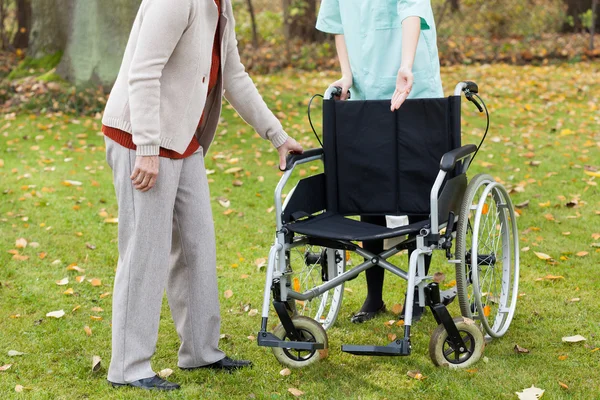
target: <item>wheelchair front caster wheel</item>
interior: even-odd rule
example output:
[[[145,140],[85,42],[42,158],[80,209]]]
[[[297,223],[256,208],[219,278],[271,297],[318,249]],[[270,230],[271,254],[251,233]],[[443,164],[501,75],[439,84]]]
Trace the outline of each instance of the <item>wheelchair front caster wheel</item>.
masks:
[[[325,331],[320,323],[310,318],[302,316],[295,316],[291,319],[300,336],[302,341],[310,342],[323,343],[325,348],[317,350],[305,350],[289,349],[276,347],[272,348],[273,353],[277,360],[283,365],[290,368],[301,368],[311,365],[328,356],[328,339]],[[283,326],[280,323],[273,331],[274,335],[283,340],[290,340]]]
[[[474,321],[463,317],[455,317],[453,320],[462,338],[466,345],[466,349],[462,352],[454,348],[442,323],[435,329],[431,337],[429,345],[429,353],[433,363],[437,366],[445,366],[453,369],[470,367],[480,359],[483,353],[485,345],[485,341],[483,333]]]

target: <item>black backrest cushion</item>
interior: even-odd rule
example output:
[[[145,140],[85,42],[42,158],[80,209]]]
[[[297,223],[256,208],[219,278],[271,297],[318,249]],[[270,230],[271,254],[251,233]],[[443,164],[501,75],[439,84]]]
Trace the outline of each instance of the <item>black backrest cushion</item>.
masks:
[[[390,100],[362,101],[324,101],[324,138],[328,209],[347,215],[375,215],[388,214],[428,215],[429,211],[429,193],[439,170],[439,164],[443,153],[460,146],[460,97],[453,96],[449,98],[407,100],[398,111],[390,112]]]

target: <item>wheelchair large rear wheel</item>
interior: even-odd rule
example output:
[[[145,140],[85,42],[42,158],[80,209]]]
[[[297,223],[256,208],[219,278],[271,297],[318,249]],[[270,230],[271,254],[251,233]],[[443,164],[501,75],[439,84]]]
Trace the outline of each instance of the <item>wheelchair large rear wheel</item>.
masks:
[[[518,293],[519,261],[518,235],[514,210],[509,196],[504,187],[487,174],[479,174],[472,179],[467,188],[460,211],[456,237],[456,258],[460,261],[456,265],[456,277],[459,302],[463,316],[480,322],[486,333],[491,337],[495,338],[503,336],[509,327],[514,315]]]
[[[344,272],[346,263],[345,251],[304,244],[290,249],[288,255],[286,277],[288,281],[289,288],[297,292],[304,292],[336,277]],[[293,315],[307,316],[320,323],[325,331],[335,323],[340,310],[344,291],[344,284],[340,284],[334,288],[310,300],[303,301],[290,299],[287,304]]]

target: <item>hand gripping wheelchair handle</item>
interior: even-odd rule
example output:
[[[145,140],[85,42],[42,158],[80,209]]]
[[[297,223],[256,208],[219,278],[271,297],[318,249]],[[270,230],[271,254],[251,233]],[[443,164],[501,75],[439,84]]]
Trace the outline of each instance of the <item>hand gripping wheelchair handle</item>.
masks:
[[[342,88],[339,86],[330,86],[326,91],[323,97],[327,100],[334,99],[334,97],[340,97],[342,93]],[[348,99],[352,98],[351,97],[351,93],[349,89],[348,91]]]
[[[302,153],[291,153],[287,155],[285,171],[291,170],[295,165],[297,163],[305,159],[318,156],[321,156],[324,152],[322,148],[317,148],[313,149],[307,150]]]

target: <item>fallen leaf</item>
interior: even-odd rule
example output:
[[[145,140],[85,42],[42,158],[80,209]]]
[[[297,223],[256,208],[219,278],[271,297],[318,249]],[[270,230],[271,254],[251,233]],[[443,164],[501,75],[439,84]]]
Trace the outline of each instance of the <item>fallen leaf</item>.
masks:
[[[221,198],[223,199],[218,199],[219,204],[223,207],[226,208],[230,207],[230,201],[227,199]]]
[[[46,317],[50,317],[57,318],[57,319],[63,317],[65,314],[64,310],[61,309],[61,310],[50,312],[46,314]]]
[[[226,170],[225,171],[226,174],[231,174],[239,172],[243,170],[243,168],[239,167],[233,167]]]
[[[402,312],[403,308],[403,305],[401,304],[394,304],[394,305],[391,310],[393,314],[398,315]]]
[[[224,297],[227,299],[231,298],[233,295],[233,291],[231,290],[226,290],[224,293]]]
[[[565,360],[568,358],[568,355],[562,355],[558,357],[558,360],[564,361]]]
[[[91,311],[96,312],[102,312],[105,310],[100,307],[93,307],[92,306]]]
[[[580,335],[576,335],[574,336],[564,337],[562,338],[562,342],[566,342],[573,343],[584,341],[586,340],[586,338]]]
[[[99,297],[102,299],[107,297],[111,295],[111,292],[104,292],[106,293],[102,293]]]
[[[295,388],[288,388],[288,392],[290,392],[293,396],[298,397],[302,396],[305,393]]]
[[[73,288],[69,288],[63,292],[63,294],[68,295],[73,295],[74,293],[74,292]]]
[[[85,275],[80,275],[82,276],[77,276],[75,279],[77,283],[82,283],[84,281],[85,277]]]
[[[257,315],[258,314],[258,310],[256,309],[252,309],[248,312],[248,316],[252,317]]]
[[[573,298],[568,301],[572,303],[575,302],[579,302],[580,300],[580,298]]]
[[[108,218],[104,220],[104,223],[109,224],[118,224],[118,218]]]
[[[543,279],[552,280],[557,280],[564,279],[564,277],[562,276],[548,275]]]
[[[516,353],[521,354],[527,354],[531,352],[527,349],[518,345],[519,344],[515,344],[514,348],[513,348]]]
[[[14,350],[9,350],[7,354],[8,354],[8,356],[12,357],[24,355],[25,353]]]
[[[89,326],[85,325],[87,326],[84,326],[84,330],[87,336],[91,336],[92,334],[92,330]]]
[[[439,284],[443,282],[445,279],[446,278],[444,273],[440,272],[436,272],[433,277],[433,281]]]
[[[26,248],[28,243],[26,239],[22,238],[20,238],[16,240],[16,247],[19,248]]]
[[[93,356],[92,359],[92,372],[94,373],[99,371],[101,367],[101,358],[98,356]]]
[[[397,337],[397,335],[392,333],[389,333],[387,336],[389,341],[395,341]]]
[[[545,391],[545,390],[538,388],[537,388],[533,385],[529,388],[525,389],[521,392],[516,392],[517,396],[518,396],[519,400],[536,400],[540,398],[541,398]]]
[[[95,321],[101,321],[103,318],[100,316],[90,316],[90,320],[91,319]]]
[[[90,280],[91,285],[95,287],[101,286],[101,280],[97,278],[94,278]]]
[[[0,372],[7,371],[5,370],[11,369],[9,368],[13,365],[11,364],[5,364],[7,365],[0,366]]]
[[[551,260],[552,258],[552,257],[544,253],[538,252],[534,252],[534,253],[539,259],[544,260]]]
[[[14,391],[19,393],[23,392],[25,390],[29,390],[33,389],[29,387],[25,387],[19,384],[18,383],[15,387]]]
[[[581,252],[577,252],[576,255],[576,256],[581,257],[587,256],[589,253],[586,251],[579,251]]]
[[[173,370],[169,368],[167,368],[158,372],[158,376],[161,378],[165,379],[173,374]]]
[[[287,368],[283,369],[279,372],[280,375],[285,376],[289,376],[291,374],[291,370]]]
[[[567,389],[569,388],[567,384],[566,386],[566,384],[559,381],[558,383],[563,389]]]
[[[72,309],[72,312],[74,312],[81,308],[81,305],[78,305]]]
[[[61,183],[65,186],[81,186],[82,184],[82,182],[71,180],[66,180]]]
[[[70,282],[69,281],[68,277],[66,277],[58,281],[56,281],[56,283],[57,285],[62,286],[66,285]]]
[[[426,378],[421,374],[421,372],[417,370],[414,371],[410,370],[407,372],[407,376],[417,380],[422,380]]]

